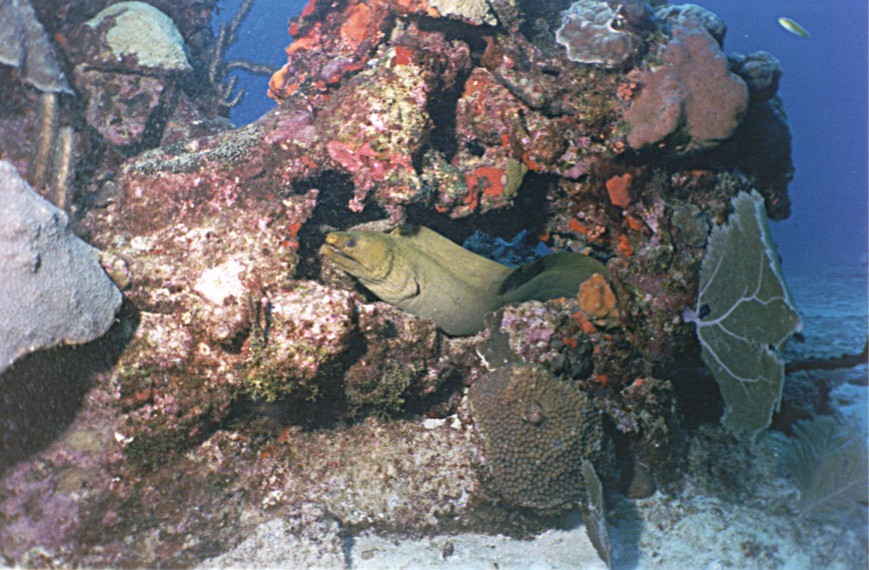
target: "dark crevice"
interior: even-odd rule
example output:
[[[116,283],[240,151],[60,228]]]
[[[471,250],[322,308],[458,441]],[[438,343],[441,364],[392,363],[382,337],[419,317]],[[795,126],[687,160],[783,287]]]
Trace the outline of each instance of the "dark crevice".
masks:
[[[298,234],[299,243],[298,260],[294,277],[301,279],[316,279],[320,274],[321,262],[319,250],[327,233],[331,231],[347,229],[349,219],[357,223],[362,223],[385,218],[386,214],[380,207],[370,202],[361,213],[352,212],[347,204],[353,199],[354,185],[352,179],[347,175],[332,171],[327,171],[317,177],[296,183],[293,188],[296,193],[303,194],[314,188],[319,190],[316,206],[307,222],[303,225]]]
[[[13,464],[44,449],[70,425],[81,408],[86,394],[92,387],[98,375],[109,372],[132,337],[139,321],[139,315],[130,302],[124,302],[114,325],[103,337],[84,345],[59,347],[40,351],[22,357],[0,375],[0,475]]]

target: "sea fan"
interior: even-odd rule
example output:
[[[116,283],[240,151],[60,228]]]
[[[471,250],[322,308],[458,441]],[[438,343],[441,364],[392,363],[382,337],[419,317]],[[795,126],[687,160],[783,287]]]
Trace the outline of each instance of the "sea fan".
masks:
[[[725,410],[722,424],[737,436],[746,439],[754,439],[759,432],[767,428],[780,402],[784,377],[784,363],[779,356],[788,339],[801,328],[801,322],[786,288],[777,253],[768,227],[764,199],[755,190],[750,193],[740,192],[732,201],[733,210],[726,224],[713,228],[708,241],[706,256],[702,261],[696,309],[683,312],[684,321],[696,323],[702,359],[716,379],[725,404]]]
[[[798,510],[801,518],[816,518],[834,513],[840,515],[854,508],[858,503],[866,504],[869,497],[869,466],[867,462],[867,445],[864,435],[856,422],[845,422],[826,416],[810,421],[800,421],[794,426],[795,438],[782,459],[800,492]]]
[[[605,506],[605,497],[602,484],[595,471],[591,461],[583,458],[582,463],[583,476],[586,486],[586,499],[581,505],[582,515],[588,537],[601,559],[608,568],[612,568],[611,553],[611,543],[606,519]]]

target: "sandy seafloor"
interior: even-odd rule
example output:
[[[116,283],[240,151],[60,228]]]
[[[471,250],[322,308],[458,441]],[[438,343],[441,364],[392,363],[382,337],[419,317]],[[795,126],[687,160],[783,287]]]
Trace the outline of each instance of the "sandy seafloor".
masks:
[[[631,501],[614,493],[607,507],[614,569],[646,568],[677,569],[865,569],[867,565],[867,527],[865,509],[837,524],[802,521],[774,506],[797,496],[795,488],[784,477],[771,477],[758,494],[737,504],[707,495],[689,479],[677,497],[658,493],[647,499]],[[277,520],[263,526],[233,551],[207,562],[211,567],[268,567],[323,568],[341,567],[348,558],[352,569],[381,570],[448,568],[452,569],[545,570],[576,568],[605,568],[593,548],[577,513],[564,518],[563,528],[548,530],[530,541],[480,534],[445,535],[413,540],[371,535],[358,536],[346,540],[343,556],[327,556],[314,545],[298,543]],[[786,352],[789,359],[811,356],[827,357],[859,352],[867,337],[867,266],[824,269],[811,274],[790,276],[787,282],[804,322],[804,342],[791,342]],[[865,435],[867,428],[867,366],[821,373],[839,383],[831,397],[840,412],[859,421]],[[783,434],[771,431],[760,436],[756,444],[769,465],[759,467],[779,474],[779,452],[788,440]]]

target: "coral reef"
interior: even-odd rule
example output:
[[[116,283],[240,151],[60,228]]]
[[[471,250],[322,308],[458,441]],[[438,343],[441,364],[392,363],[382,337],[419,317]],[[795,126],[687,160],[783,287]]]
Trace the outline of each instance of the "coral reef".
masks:
[[[639,86],[640,91],[623,115],[631,130],[627,137],[628,144],[636,149],[660,144],[673,147],[676,153],[683,154],[709,149],[727,139],[736,131],[748,106],[748,89],[742,79],[730,72],[727,61],[714,38],[702,29],[674,26],[672,38],[663,48],[660,55],[663,64],[655,70],[633,70],[626,77]]]
[[[290,290],[274,294],[267,299],[266,329],[256,331],[251,344],[251,357],[248,366],[246,383],[254,395],[272,402],[278,397],[292,395],[314,400],[322,389],[318,384],[329,381],[338,382],[341,376],[330,372],[336,359],[349,348],[351,334],[354,330],[353,306],[350,293],[332,290],[312,282],[297,282]],[[242,288],[241,282],[237,281],[238,288]]]
[[[129,147],[141,143],[151,123],[157,121],[159,111],[175,95],[175,76],[192,71],[187,58],[183,39],[172,21],[163,13],[150,5],[140,2],[122,2],[105,9],[83,25],[70,39],[80,50],[74,57],[78,60],[73,73],[75,85],[87,101],[86,119],[109,143],[118,147]],[[102,96],[109,90],[116,91],[113,97]]]
[[[453,16],[475,24],[480,24],[485,23],[493,26],[497,22],[489,6],[489,3],[484,0],[428,0],[428,5],[436,10],[441,16]]]
[[[552,524],[551,513],[577,505],[583,494],[582,459],[592,462],[604,486],[636,497],[673,489],[684,471],[686,431],[720,418],[720,395],[701,363],[702,348],[680,314],[690,305],[708,322],[702,266],[714,253],[733,198],[756,187],[772,219],[788,216],[789,134],[776,87],[781,72],[772,57],[723,55],[724,23],[698,7],[640,3],[581,2],[563,16],[569,2],[406,0],[310,0],[291,24],[285,65],[268,82],[276,107],[253,124],[233,129],[225,116],[238,97],[225,74],[242,64],[223,61],[250,3],[216,35],[210,26],[215,0],[148,1],[148,26],[162,20],[167,60],[148,59],[160,42],[141,45],[146,23],[123,41],[140,41],[134,55],[109,37],[130,13],[129,4],[96,0],[78,12],[59,0],[34,2],[47,37],[81,97],[35,93],[20,69],[0,66],[0,153],[68,205],[75,231],[102,251],[101,264],[124,295],[113,329],[93,347],[28,355],[0,376],[15,402],[4,404],[4,428],[30,411],[58,418],[64,437],[32,425],[17,430],[0,485],[0,550],[12,565],[189,566],[231,551],[215,564],[267,560],[252,552],[266,540],[318,551],[324,564],[345,560],[340,544],[367,530],[404,535],[474,529],[525,536]],[[456,245],[481,230],[500,248],[512,236],[524,236],[515,260],[526,264],[466,337],[449,337],[431,321],[378,301],[318,253],[328,235],[428,226],[451,243],[450,266],[466,270],[467,252]],[[528,282],[545,289],[548,273],[569,258],[582,258],[591,278],[542,302],[507,296]],[[584,42],[588,29],[605,33],[588,44],[599,63],[576,62],[557,38]],[[40,375],[54,377],[61,399],[20,387]],[[453,310],[441,272],[432,280]],[[531,252],[555,253],[541,261],[520,258]],[[599,39],[615,39],[602,54]]]
[[[567,49],[568,59],[581,63],[602,64],[608,66],[619,66],[632,56],[639,43],[639,38],[632,31],[623,29],[623,25],[616,25],[622,5],[618,5],[615,9],[605,0],[577,0],[563,15],[563,24],[556,32],[556,41]]]
[[[191,67],[187,58],[183,39],[172,21],[166,14],[146,3],[133,1],[114,4],[100,12],[84,24],[96,32],[94,40],[101,57],[90,65],[114,66],[123,65],[125,58],[130,59],[135,58],[134,67],[143,70],[176,71],[181,72],[190,71]]]

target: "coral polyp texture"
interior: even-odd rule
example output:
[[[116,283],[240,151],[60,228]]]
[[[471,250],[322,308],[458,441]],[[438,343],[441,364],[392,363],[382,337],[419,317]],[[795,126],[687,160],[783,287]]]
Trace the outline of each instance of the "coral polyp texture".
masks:
[[[788,339],[801,328],[801,321],[785,285],[777,252],[770,236],[762,197],[756,193],[741,192],[732,201],[733,212],[729,216],[727,224],[713,228],[701,269],[696,309],[686,313],[687,320],[696,325],[704,362],[714,374],[726,406],[722,423],[730,430],[740,435],[752,438],[769,425],[773,412],[779,407],[784,379],[784,362],[780,355]]]
[[[532,364],[515,364],[501,368],[480,378],[470,387],[469,400],[474,419],[479,428],[484,444],[484,456],[492,474],[497,492],[513,505],[546,510],[575,506],[583,493],[582,460],[597,460],[602,454],[602,426],[600,413],[589,400],[587,395],[557,378],[541,366]]]

